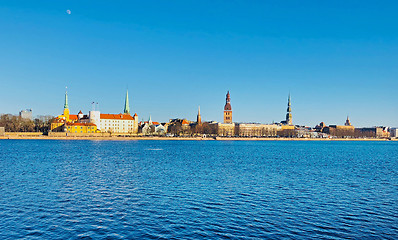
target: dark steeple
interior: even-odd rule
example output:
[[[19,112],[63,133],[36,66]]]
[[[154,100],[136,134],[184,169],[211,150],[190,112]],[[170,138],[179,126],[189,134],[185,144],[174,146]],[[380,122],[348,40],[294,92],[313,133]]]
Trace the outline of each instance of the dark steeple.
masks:
[[[230,102],[230,94],[228,90],[226,97],[226,103],[224,107],[224,123],[232,123],[232,108]]]
[[[288,125],[292,125],[292,121],[291,106],[291,99],[290,94],[289,92],[288,103],[286,118],[286,124]]]
[[[224,110],[228,110],[231,111],[232,110],[230,102],[230,94],[228,90],[226,97],[226,103],[224,109]]]

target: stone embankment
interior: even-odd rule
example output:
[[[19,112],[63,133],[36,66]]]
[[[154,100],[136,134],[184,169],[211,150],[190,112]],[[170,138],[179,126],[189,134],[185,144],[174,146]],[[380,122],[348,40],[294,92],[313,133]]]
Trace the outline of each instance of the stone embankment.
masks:
[[[4,132],[4,134],[0,135],[0,139],[35,139],[58,140],[208,140],[231,141],[387,141],[391,140],[396,142],[398,139],[381,139],[369,138],[365,139],[353,138],[271,138],[249,137],[182,137],[168,137],[150,136],[124,135],[120,135],[116,136],[109,133],[90,133],[92,134],[66,133],[62,132],[56,133],[49,133],[49,135],[44,135],[40,132]]]

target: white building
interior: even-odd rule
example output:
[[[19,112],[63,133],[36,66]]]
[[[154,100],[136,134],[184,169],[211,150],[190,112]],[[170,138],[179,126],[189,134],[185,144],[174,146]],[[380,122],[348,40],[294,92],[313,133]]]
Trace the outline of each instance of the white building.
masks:
[[[126,96],[124,109],[124,113],[114,114],[101,114],[100,111],[95,111],[97,110],[90,111],[88,116],[83,115],[81,112],[78,114],[79,122],[83,122],[92,123],[96,125],[98,130],[102,132],[119,133],[138,134],[138,115],[136,114],[133,116],[130,115],[130,109],[129,104],[128,93],[127,91]]]
[[[22,110],[19,112],[19,116],[24,119],[28,119],[31,120],[33,119],[32,114],[32,109],[25,109],[27,110]]]
[[[167,133],[167,128],[158,122],[154,122],[151,120],[151,116],[150,116],[148,121],[143,123],[141,123],[141,131],[143,135],[163,135]]]
[[[100,114],[99,125],[97,125],[97,127],[101,132],[122,133],[131,133],[135,134],[138,133],[138,117],[136,113],[134,116],[132,116],[128,114],[124,114],[120,113],[121,114]]]

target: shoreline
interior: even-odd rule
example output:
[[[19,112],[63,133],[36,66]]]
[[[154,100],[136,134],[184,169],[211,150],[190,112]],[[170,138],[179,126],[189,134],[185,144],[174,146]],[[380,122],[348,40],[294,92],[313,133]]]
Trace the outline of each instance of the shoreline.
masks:
[[[81,140],[104,141],[128,141],[151,140],[162,140],[169,141],[167,140],[198,141],[398,141],[398,139],[382,139],[372,138],[367,139],[343,138],[272,138],[242,137],[210,137],[208,138],[196,137],[140,137],[136,136],[132,137],[86,137],[80,136],[76,137],[72,136],[66,137],[49,137],[44,135],[42,136],[4,136],[0,137],[0,140]]]

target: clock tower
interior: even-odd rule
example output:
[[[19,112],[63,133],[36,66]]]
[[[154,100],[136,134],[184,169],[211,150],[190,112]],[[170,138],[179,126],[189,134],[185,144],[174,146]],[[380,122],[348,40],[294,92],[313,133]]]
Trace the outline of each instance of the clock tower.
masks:
[[[224,123],[232,123],[232,110],[230,102],[230,94],[228,90],[226,97],[226,103],[224,107]]]

